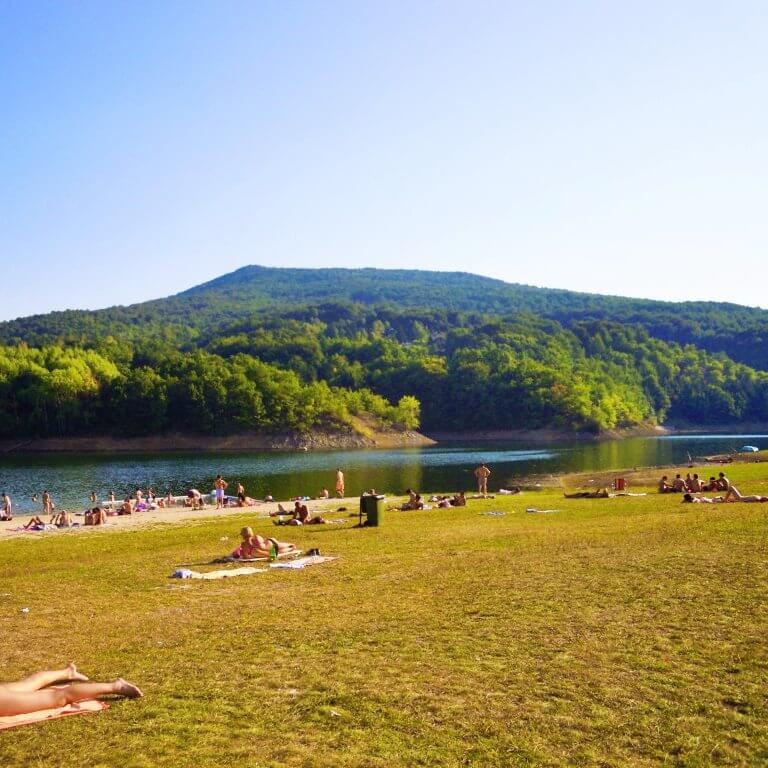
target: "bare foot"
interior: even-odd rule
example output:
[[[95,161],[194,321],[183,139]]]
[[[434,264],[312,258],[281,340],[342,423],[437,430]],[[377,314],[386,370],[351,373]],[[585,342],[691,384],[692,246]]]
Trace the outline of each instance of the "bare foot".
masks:
[[[118,678],[115,682],[117,687],[116,694],[122,696],[130,698],[138,698],[143,696],[143,692],[138,687],[133,684],[128,682],[121,678]]]
[[[90,679],[88,677],[82,674],[77,670],[76,666],[73,661],[67,667],[68,679],[72,681],[87,681]]]

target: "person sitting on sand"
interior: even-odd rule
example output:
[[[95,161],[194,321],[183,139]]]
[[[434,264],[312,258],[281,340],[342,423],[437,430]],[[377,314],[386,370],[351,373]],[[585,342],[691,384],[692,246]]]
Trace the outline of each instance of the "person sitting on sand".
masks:
[[[296,500],[293,518],[287,523],[290,525],[294,525],[325,524],[327,521],[320,516],[311,517],[307,506]]]
[[[137,686],[120,678],[108,683],[90,682],[86,676],[79,673],[73,662],[64,669],[38,672],[16,682],[0,683],[0,717],[12,716],[59,708],[81,701],[111,695],[129,698],[138,698],[144,695]]]
[[[451,506],[457,507],[462,506],[466,506],[466,499],[464,491],[460,491],[450,500]]]
[[[269,492],[265,495],[264,502],[271,503],[269,502],[274,502],[274,498]]]
[[[245,527],[241,529],[240,534],[242,540],[237,549],[232,552],[232,558],[245,559],[266,558],[270,557],[272,545],[276,548],[278,555],[291,553],[296,551],[296,546],[291,543],[277,541],[273,538],[268,539],[254,533],[250,527]]]
[[[193,510],[201,509],[204,505],[202,494],[198,489],[193,488],[188,490],[186,495],[185,506],[190,506]]]
[[[126,497],[118,512],[119,515],[131,515],[134,510],[132,505],[132,501],[130,497]]]
[[[87,526],[96,526],[105,524],[107,516],[106,510],[99,507],[95,507],[86,511],[84,517],[84,524]]]
[[[322,487],[318,496],[319,499],[326,499],[330,498],[329,490],[325,487]]]
[[[608,488],[602,488],[591,491],[582,491],[569,494],[564,494],[564,498],[610,498],[614,495],[609,492]]]
[[[62,510],[61,512],[54,516],[52,520],[52,524],[59,528],[72,527],[74,522],[72,517],[66,510]]]

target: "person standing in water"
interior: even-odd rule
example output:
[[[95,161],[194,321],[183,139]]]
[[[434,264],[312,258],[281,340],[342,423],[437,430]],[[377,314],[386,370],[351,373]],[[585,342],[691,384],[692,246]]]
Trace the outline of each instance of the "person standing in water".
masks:
[[[474,474],[478,483],[478,494],[484,497],[487,495],[487,482],[491,472],[483,462],[475,469]]]
[[[339,498],[343,498],[345,494],[345,481],[344,474],[340,468],[336,468],[336,478],[335,487],[336,493]]]

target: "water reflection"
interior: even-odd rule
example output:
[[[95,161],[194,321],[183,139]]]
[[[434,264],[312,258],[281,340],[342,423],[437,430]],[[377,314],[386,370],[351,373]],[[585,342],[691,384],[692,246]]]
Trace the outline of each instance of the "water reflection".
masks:
[[[259,498],[271,492],[278,499],[301,494],[316,495],[323,486],[333,489],[335,466],[344,468],[348,494],[353,495],[370,488],[392,494],[401,494],[408,486],[428,492],[474,488],[473,470],[482,460],[492,468],[491,488],[513,484],[523,476],[571,471],[606,470],[687,462],[687,456],[721,452],[737,448],[746,441],[766,448],[767,435],[679,435],[656,438],[634,438],[596,443],[558,443],[534,447],[519,443],[466,443],[402,449],[270,454],[118,455],[0,456],[0,490],[9,490],[19,511],[32,510],[31,495],[48,489],[60,507],[85,508],[92,489],[103,499],[111,489],[120,497],[139,488],[153,487],[158,493],[185,491],[192,486],[208,492],[216,474],[221,473],[234,485],[240,479],[249,494]]]

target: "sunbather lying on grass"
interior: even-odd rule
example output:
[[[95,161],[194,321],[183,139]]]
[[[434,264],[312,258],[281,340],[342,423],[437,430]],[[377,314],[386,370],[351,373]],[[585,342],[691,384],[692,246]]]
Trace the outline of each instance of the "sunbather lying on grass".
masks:
[[[90,682],[87,677],[78,672],[74,664],[60,670],[38,672],[18,682],[0,683],[0,716],[9,716],[23,714],[61,707],[77,702],[109,695],[137,698],[143,695],[139,688],[121,678],[109,683]],[[58,688],[48,687],[59,683],[68,683],[62,687]]]
[[[581,491],[568,494],[564,494],[564,498],[609,498],[613,496],[606,487],[592,491]]]
[[[710,497],[696,496],[689,493],[683,495],[682,503],[731,503],[735,502],[752,503],[763,503],[768,502],[768,496],[758,495],[742,495],[737,493],[738,495],[730,494],[732,495]],[[736,489],[731,488],[731,492]]]
[[[238,548],[233,551],[231,556],[234,558],[243,559],[266,558],[270,556],[272,545],[274,544],[278,555],[285,554],[296,551],[296,547],[293,543],[280,542],[272,538],[268,539],[259,535],[255,535],[250,527],[243,527],[240,533],[242,541]]]

